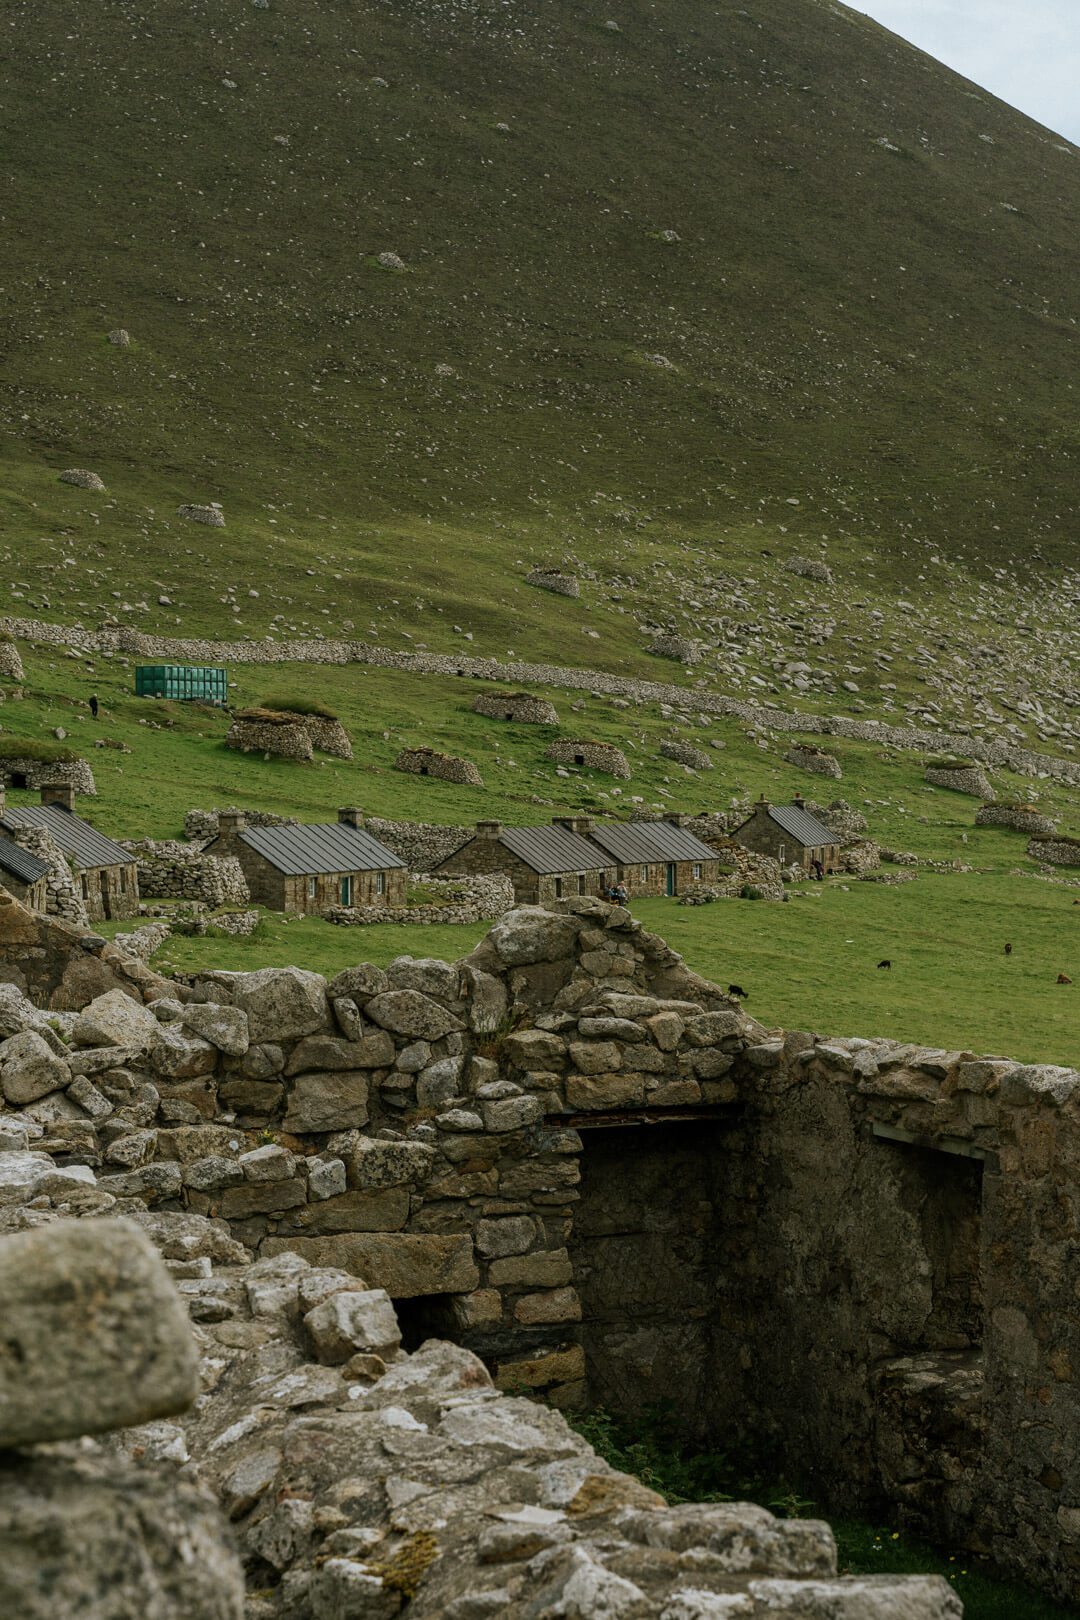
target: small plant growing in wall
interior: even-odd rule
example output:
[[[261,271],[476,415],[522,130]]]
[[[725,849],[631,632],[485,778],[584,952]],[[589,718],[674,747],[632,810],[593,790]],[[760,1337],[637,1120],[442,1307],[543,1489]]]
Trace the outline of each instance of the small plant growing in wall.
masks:
[[[511,1010],[497,1021],[493,1020],[488,1023],[480,1023],[475,1032],[474,1047],[476,1053],[479,1057],[492,1061],[499,1061],[507,1039],[522,1025],[527,1016],[523,1010]]]

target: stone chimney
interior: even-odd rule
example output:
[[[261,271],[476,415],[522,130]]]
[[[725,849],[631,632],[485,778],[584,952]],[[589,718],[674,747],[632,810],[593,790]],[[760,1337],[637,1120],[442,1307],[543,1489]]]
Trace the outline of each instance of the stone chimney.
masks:
[[[582,814],[553,818],[552,825],[561,827],[583,837],[588,836],[592,828],[592,817]]]
[[[343,807],[338,809],[337,818],[339,824],[351,826],[358,829],[363,829],[363,817],[361,808],[355,807]]]
[[[219,837],[226,839],[233,838],[246,827],[246,817],[244,811],[234,810],[229,810],[218,813],[218,829]]]
[[[675,827],[680,828],[684,827],[693,819],[689,813],[671,812],[663,818],[667,823]]]
[[[501,836],[502,824],[499,820],[481,820],[476,823],[476,837],[481,838],[496,840]]]
[[[41,805],[54,805],[70,813],[74,813],[74,802],[75,794],[74,787],[68,781],[55,781],[43,784],[40,791]]]
[[[803,799],[800,793],[796,790],[791,802],[793,807],[803,808],[804,803]]]

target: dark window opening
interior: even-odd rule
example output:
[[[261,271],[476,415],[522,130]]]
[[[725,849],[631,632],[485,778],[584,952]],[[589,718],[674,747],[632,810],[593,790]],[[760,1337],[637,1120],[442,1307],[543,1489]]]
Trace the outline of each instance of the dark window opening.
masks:
[[[422,766],[420,772],[421,775],[426,776],[429,774],[429,770],[427,766]]]
[[[575,754],[574,759],[574,763],[580,766],[584,766],[585,762],[585,758],[583,754]]]
[[[505,717],[506,721],[512,721],[514,717],[512,712],[506,712]]]
[[[981,1221],[983,1160],[882,1139],[878,1146],[896,1179],[898,1203],[913,1221],[928,1265],[931,1290],[930,1308],[914,1341],[904,1348],[931,1351],[953,1351],[977,1348],[982,1341]],[[908,1260],[905,1249],[897,1257],[896,1287],[901,1289]]]
[[[578,876],[578,894],[582,895],[586,894],[586,878],[583,874]]]
[[[16,771],[11,773],[11,788],[24,790],[28,788],[27,773]]]

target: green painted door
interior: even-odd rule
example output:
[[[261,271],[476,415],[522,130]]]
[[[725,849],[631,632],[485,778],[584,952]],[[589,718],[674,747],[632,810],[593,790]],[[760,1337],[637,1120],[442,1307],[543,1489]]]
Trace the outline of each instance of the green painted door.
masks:
[[[674,864],[668,864],[666,868],[666,893],[668,897],[674,896],[676,887],[676,869]]]

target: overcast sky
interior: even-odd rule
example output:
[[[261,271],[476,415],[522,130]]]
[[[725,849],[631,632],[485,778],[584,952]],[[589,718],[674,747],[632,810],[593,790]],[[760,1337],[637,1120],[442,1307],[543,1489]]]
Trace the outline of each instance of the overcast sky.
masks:
[[[1058,133],[1080,144],[1080,0],[923,0],[848,0],[849,4]]]

